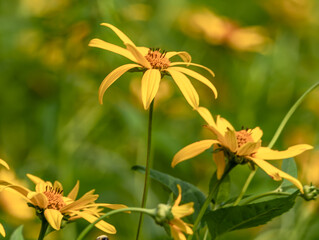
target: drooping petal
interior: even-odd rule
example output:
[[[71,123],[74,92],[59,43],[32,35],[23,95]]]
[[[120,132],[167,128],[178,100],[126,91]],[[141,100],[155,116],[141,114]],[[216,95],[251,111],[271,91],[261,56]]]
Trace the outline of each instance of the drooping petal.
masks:
[[[252,139],[256,142],[260,140],[263,134],[263,131],[258,127],[255,128],[251,130],[251,135]]]
[[[170,223],[175,225],[176,226],[182,231],[188,234],[193,234],[193,232],[191,228],[190,228],[188,224],[186,224],[183,220],[176,218],[174,218],[174,219],[170,221]]]
[[[116,232],[116,230],[114,226],[102,220],[95,224],[95,228],[96,227],[105,232],[111,234],[115,234]],[[98,219],[98,218],[92,215],[85,212],[83,212],[77,211],[73,213],[75,213],[82,218],[86,220],[91,223],[92,223]]]
[[[302,153],[307,150],[313,149],[313,146],[311,146],[307,144],[298,144],[300,145],[295,145],[288,148],[287,150],[283,151],[272,150],[272,149],[265,147],[260,147],[257,152],[255,156],[257,158],[268,160],[273,160],[284,159],[288,158],[293,157]]]
[[[198,107],[196,110],[207,123],[209,125],[216,126],[214,119],[210,112],[207,108],[203,107]]]
[[[175,201],[173,206],[178,206],[180,204],[182,196],[181,194],[182,192],[181,187],[178,183],[177,185],[178,191],[178,195]]]
[[[195,109],[197,109],[199,105],[199,98],[198,94],[196,90],[193,86],[188,78],[183,74],[177,71],[171,70],[171,68],[166,69],[166,71],[168,71],[181,91],[188,103]]]
[[[0,159],[0,165],[1,165],[8,169],[9,171],[10,168],[6,161],[5,161],[2,159]]]
[[[171,211],[175,219],[176,218],[182,218],[189,215],[193,214],[194,210],[194,202],[190,202],[179,206],[173,206]]]
[[[73,200],[75,200],[77,196],[79,189],[79,182],[78,180],[76,184],[67,196],[69,198]]]
[[[34,205],[39,207],[43,209],[47,208],[48,204],[48,200],[46,196],[41,192],[42,193],[34,192],[30,192],[27,197],[29,198],[31,203]]]
[[[55,209],[45,209],[44,214],[45,217],[47,221],[53,229],[58,230],[60,230],[61,226],[61,224],[63,216],[60,211],[59,211]]]
[[[110,43],[104,41],[100,39],[94,38],[96,39],[92,39],[89,43],[89,46],[92,47],[100,48],[105,50],[110,51],[125,57],[130,60],[137,63],[138,62],[136,58],[133,56],[131,52],[126,49]]]
[[[214,152],[213,155],[213,159],[216,165],[217,169],[217,178],[219,181],[223,175],[225,170],[226,164],[224,153],[224,151],[220,150],[222,151]]]
[[[181,59],[185,62],[189,63],[191,62],[191,58],[190,54],[184,51],[180,51],[176,52],[177,51],[170,51],[172,52],[167,52],[165,56],[168,60],[169,59],[172,57],[177,55],[180,56]]]
[[[181,72],[196,79],[204,84],[210,88],[213,92],[215,96],[216,99],[218,95],[218,94],[216,89],[214,85],[205,77],[198,73],[192,70],[182,67],[170,67],[170,69]]]
[[[132,45],[127,43],[128,44],[125,44],[127,48],[128,51],[134,56],[137,61],[137,63],[141,64],[144,67],[148,69],[152,68],[151,67],[150,63],[149,63],[145,57],[139,50],[139,49]]]
[[[199,64],[193,63],[178,62],[174,62],[169,65],[172,66],[172,67],[178,65],[185,65],[189,66],[187,65],[196,66],[202,68],[208,71],[213,77],[215,76],[214,72],[210,69],[206,67]]]
[[[221,143],[226,147],[230,149],[230,151],[235,152],[237,151],[238,144],[236,134],[237,133],[233,130],[227,129],[226,133],[225,131],[224,140],[226,142],[222,143],[224,142]]]
[[[159,88],[161,77],[160,71],[157,69],[148,69],[144,74],[142,78],[141,85],[141,93],[143,105],[145,110],[149,108],[150,103],[152,102],[156,95]]]
[[[249,159],[250,159],[261,168],[269,175],[274,179],[274,180],[279,181],[283,178],[284,178],[291,182],[298,188],[299,188],[300,192],[303,193],[303,187],[299,180],[280,170],[272,165],[266,161],[262,160],[264,159],[260,159],[253,157],[249,157]]]
[[[44,182],[45,181],[40,178],[34,175],[30,174],[26,174],[29,179],[35,184],[37,184],[41,182],[44,183]]]
[[[16,185],[6,181],[0,180],[0,187],[5,187],[2,189],[7,189],[7,188],[12,190],[18,193],[25,199],[28,201],[27,195],[29,194],[30,190],[22,186]]]
[[[186,238],[184,234],[179,230],[179,228],[173,225],[170,225],[171,234],[174,240],[186,240]]]
[[[110,28],[123,42],[124,44],[128,43],[134,46],[136,45],[131,41],[131,39],[129,37],[116,27],[110,24],[106,23],[101,23],[100,25]]]
[[[248,142],[244,144],[238,149],[237,154],[237,155],[241,156],[245,156],[250,155],[254,153],[259,149],[261,145],[261,141],[260,140],[257,142]]]
[[[174,167],[179,163],[186,160],[196,156],[208,149],[214,144],[219,144],[220,142],[216,140],[212,140],[208,139],[210,140],[202,140],[191,144],[183,148],[178,152],[175,155],[171,164],[172,167]]]
[[[4,238],[6,235],[5,230],[2,224],[0,222],[0,233]]]
[[[117,68],[107,75],[105,79],[102,82],[99,88],[99,100],[100,104],[103,104],[103,96],[105,92],[111,84],[112,84],[120,77],[126,72],[131,69],[134,68],[140,67],[140,65],[134,64],[125,64],[127,65],[123,65]]]

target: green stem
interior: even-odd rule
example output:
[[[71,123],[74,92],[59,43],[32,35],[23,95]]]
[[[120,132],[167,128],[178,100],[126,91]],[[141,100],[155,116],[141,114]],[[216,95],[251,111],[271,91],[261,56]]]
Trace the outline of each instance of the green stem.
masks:
[[[152,164],[152,160],[150,156],[151,148],[152,127],[153,110],[154,100],[153,100],[150,105],[149,111],[148,126],[147,146],[146,166],[144,183],[144,187],[142,201],[141,208],[145,208],[147,200],[148,191],[149,187],[149,181],[150,171]],[[137,232],[136,236],[136,240],[138,240],[140,235],[141,228],[143,224],[143,220],[144,216],[142,212],[140,215]]]
[[[218,192],[219,187],[225,177],[235,165],[235,164],[230,163],[227,168],[220,180],[217,181],[217,182],[212,188],[208,196],[202,206],[199,213],[196,218],[193,227],[193,232],[195,233],[200,222],[212,200],[216,195]],[[193,236],[194,235],[189,235],[188,238],[188,240],[192,240]]]
[[[272,192],[268,192],[253,196],[246,199],[239,205],[242,205],[240,206],[245,205],[251,202],[261,198],[273,195],[290,195],[290,193],[283,192],[279,192],[271,191]]]
[[[43,240],[45,236],[47,229],[49,225],[45,218],[43,218],[41,225],[41,229],[39,235],[38,240]]]
[[[273,147],[284,128],[290,118],[302,102],[307,95],[316,88],[319,84],[319,82],[317,82],[308,89],[294,104],[287,113],[281,122],[276,131],[270,142],[267,147],[271,148]],[[233,205],[234,206],[238,204],[241,200],[244,195],[258,168],[256,165],[255,168],[256,166],[255,170],[252,171],[247,179],[241,192]]]
[[[120,213],[123,212],[129,212],[127,211],[133,212],[137,212],[144,213],[148,214],[152,216],[156,214],[155,213],[156,209],[149,209],[141,208],[132,207],[128,208],[125,208],[113,210],[103,215],[99,218],[87,226],[80,234],[77,239],[78,240],[82,240],[95,225],[96,224],[100,221],[114,214]]]
[[[203,240],[207,240],[208,234],[209,232],[208,227],[205,231],[205,232]]]

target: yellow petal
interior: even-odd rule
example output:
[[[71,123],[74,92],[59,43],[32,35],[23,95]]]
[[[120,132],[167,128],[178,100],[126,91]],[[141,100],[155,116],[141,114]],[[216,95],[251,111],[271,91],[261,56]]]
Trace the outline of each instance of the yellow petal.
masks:
[[[7,162],[2,159],[0,159],[0,165],[1,165],[8,169],[9,170],[10,169],[8,164],[7,163]]]
[[[180,219],[174,219],[170,221],[170,223],[175,225],[176,226],[182,231],[188,234],[193,234],[193,232],[191,228],[186,223]]]
[[[159,88],[161,77],[160,71],[156,69],[148,69],[144,74],[142,78],[141,85],[141,93],[143,105],[145,110],[148,109],[150,104],[153,100],[154,99]]]
[[[146,56],[148,53],[150,49],[151,48],[143,47],[136,47],[140,53],[144,56]]]
[[[216,124],[219,132],[224,133],[229,129],[233,131],[235,131],[234,127],[224,118],[223,118],[219,115],[218,115],[216,120]]]
[[[79,189],[79,181],[77,181],[76,185],[75,185],[68,195],[67,197],[73,200],[75,200],[77,196]]]
[[[128,206],[121,204],[116,204],[100,203],[96,203],[92,204],[92,206],[101,207],[103,207],[111,209],[121,209],[128,208]]]
[[[213,140],[207,139],[209,140],[204,140],[193,143],[185,147],[175,154],[175,155],[171,164],[172,167],[174,167],[179,163],[186,160],[196,156],[208,149],[214,144],[219,144],[219,141],[215,140]]]
[[[63,216],[60,211],[53,209],[47,209],[44,211],[44,215],[46,219],[52,228],[56,230],[60,230],[61,224],[61,223]]]
[[[224,151],[219,151],[215,153],[213,153],[213,159],[216,165],[217,169],[217,178],[219,181],[223,175],[225,170],[226,164],[225,160]]]
[[[197,109],[199,105],[199,98],[198,94],[196,90],[193,86],[188,78],[183,74],[177,71],[171,70],[171,68],[169,68],[165,70],[168,72],[169,72],[172,77],[184,96],[188,103],[195,109]]]
[[[174,240],[186,240],[186,238],[184,234],[179,230],[179,228],[173,225],[170,225],[171,234]]]
[[[181,194],[182,192],[181,187],[178,183],[177,185],[178,191],[178,195],[174,203],[174,206],[178,206],[180,204],[182,196]]]
[[[250,159],[266,172],[267,174],[271,176],[274,180],[279,181],[283,178],[284,178],[291,182],[298,188],[299,188],[300,192],[303,193],[303,187],[299,180],[280,170],[262,159],[255,158],[251,157],[248,158]]]
[[[32,204],[39,207],[43,209],[47,208],[48,204],[48,200],[46,196],[41,192],[42,193],[34,192],[30,192],[27,197],[29,198]]]
[[[96,227],[105,232],[111,234],[115,234],[116,232],[116,230],[114,226],[102,220],[95,224],[95,228]],[[82,218],[86,220],[91,223],[92,223],[98,219],[98,218],[88,213],[84,212],[80,212],[76,211],[78,212],[73,212]]]
[[[126,35],[120,30],[116,27],[110,24],[106,23],[101,23],[100,25],[107,27],[114,31],[118,37],[122,40],[124,44],[127,43],[131,44],[131,45],[135,46],[135,44],[131,41],[127,35]]]
[[[100,104],[103,104],[103,96],[105,92],[111,84],[112,84],[127,71],[133,68],[140,67],[140,65],[134,64],[127,64],[117,68],[107,75],[105,79],[102,82],[99,88],[99,100]]]
[[[213,77],[215,76],[214,72],[210,69],[206,67],[199,64],[193,63],[178,62],[174,62],[170,64],[170,66],[183,65],[187,65],[188,67],[188,65],[200,67],[208,71]]]
[[[62,185],[59,181],[55,181],[53,187],[55,189],[63,190],[63,186]]]
[[[48,187],[52,187],[52,183],[50,182],[38,182],[36,185],[35,190],[36,188],[36,192],[44,192],[46,191]]]
[[[269,149],[271,148],[263,147],[259,148],[255,156],[257,158],[269,160],[273,160],[284,159],[288,158],[293,157],[302,153],[307,150],[313,149],[313,147],[307,144],[300,144],[288,148],[288,149],[284,151],[280,151]]]
[[[64,213],[72,210],[80,210],[86,207],[86,205],[91,203],[95,201],[98,197],[98,195],[97,194],[93,194],[94,190],[92,190],[85,194],[79,199],[67,205],[60,209],[61,212]]]
[[[258,127],[255,128],[251,130],[251,135],[252,139],[256,142],[260,140],[263,134],[263,131]]]
[[[211,114],[207,108],[203,107],[198,107],[196,110],[207,123],[209,125],[216,126],[215,122],[212,115]]]
[[[194,213],[194,202],[190,202],[179,206],[173,206],[171,211],[175,219],[176,218],[182,218],[186,216],[190,215]]]
[[[215,87],[207,78],[196,72],[192,70],[186,68],[180,67],[170,67],[170,69],[181,72],[190,76],[196,79],[209,87],[213,92],[215,96],[216,99],[218,94]]]
[[[177,55],[180,56],[183,61],[189,63],[191,62],[191,58],[190,54],[184,51],[178,51],[180,52],[172,51],[171,52],[167,52],[165,56],[168,60],[169,59],[172,57]]]
[[[25,199],[28,201],[29,199],[28,200],[27,196],[30,192],[30,190],[22,186],[12,184],[12,183],[6,181],[0,180],[0,188],[1,186],[5,187],[2,189],[4,189],[8,188],[13,190],[18,193]]]
[[[224,138],[225,142],[224,143],[222,142],[223,145],[230,149],[230,151],[235,152],[237,151],[238,143],[237,144],[237,139],[235,131],[233,130],[228,129],[225,133]]]
[[[105,50],[110,51],[125,57],[130,60],[136,62],[137,62],[137,59],[133,56],[131,52],[126,49],[110,43],[104,41],[100,39],[94,38],[96,39],[92,39],[89,43],[89,46],[92,47],[100,48]]]
[[[137,61],[137,63],[141,64],[144,67],[148,69],[152,68],[151,67],[150,63],[147,60],[142,54],[139,50],[139,49],[132,45],[127,43],[128,44],[125,44],[127,48],[128,51],[134,56]]]
[[[45,181],[40,178],[34,175],[30,174],[26,174],[29,179],[35,184],[37,184],[41,182],[42,182],[45,183],[43,182]]]
[[[261,145],[261,141],[260,140],[257,142],[248,142],[244,144],[238,149],[237,154],[237,155],[241,156],[245,156],[250,155],[254,153],[259,149]]]
[[[0,233],[4,238],[6,235],[5,230],[2,224],[0,222]]]

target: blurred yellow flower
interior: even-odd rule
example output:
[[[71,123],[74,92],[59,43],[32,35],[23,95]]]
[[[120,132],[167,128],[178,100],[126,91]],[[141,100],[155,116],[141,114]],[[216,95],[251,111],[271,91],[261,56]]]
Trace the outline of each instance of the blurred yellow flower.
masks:
[[[181,162],[198,155],[199,154],[215,145],[216,148],[213,153],[213,157],[217,167],[217,178],[220,179],[224,172],[226,163],[225,162],[225,156],[231,161],[235,161],[238,164],[252,163],[257,165],[261,168],[276,181],[280,181],[284,178],[290,181],[298,187],[303,194],[303,186],[297,179],[269,164],[266,160],[274,160],[290,158],[300,154],[307,150],[312,149],[312,146],[304,144],[295,145],[284,151],[279,151],[273,150],[267,147],[261,147],[261,138],[263,134],[262,130],[258,127],[251,129],[243,129],[237,132],[234,128],[227,120],[219,116],[215,122],[211,114],[206,108],[200,107],[198,110],[199,114],[204,118],[209,125],[205,126],[215,135],[217,139],[209,139],[196,142],[185,147],[178,152],[174,157],[172,163],[172,167]]]
[[[69,194],[67,196],[63,196],[63,188],[60,182],[56,181],[52,184],[51,182],[43,180],[33,175],[28,174],[29,179],[36,184],[34,192],[22,186],[13,184],[6,181],[0,180],[0,185],[4,189],[10,189],[15,191],[21,195],[28,203],[29,206],[33,207],[37,210],[37,214],[42,220],[45,219],[53,229],[60,231],[62,220],[72,221],[81,217],[91,223],[98,219],[102,214],[102,208],[118,209],[127,207],[125,205],[115,204],[95,203],[95,201],[98,197],[98,195],[94,194],[94,190],[89,191],[80,198],[76,200],[79,188],[79,180]],[[99,221],[95,226],[106,233],[115,234],[116,230],[114,226],[104,221]]]
[[[2,224],[0,222],[0,233],[4,238],[6,234],[4,228]],[[0,159],[0,165],[1,165],[7,168],[8,170],[9,168],[9,166],[4,160]]]
[[[171,52],[161,51],[159,48],[153,49],[145,47],[138,47],[122,32],[117,28],[110,24],[106,23],[102,23],[101,25],[108,27],[122,40],[126,48],[123,48],[99,39],[92,39],[89,44],[89,46],[104,49],[121,55],[136,63],[122,65],[108,74],[101,84],[99,90],[99,100],[102,105],[103,100],[103,96],[108,87],[126,72],[133,69],[144,72],[141,82],[141,93],[144,109],[148,109],[150,104],[155,97],[157,93],[161,79],[165,74],[169,74],[173,79],[181,91],[188,103],[195,109],[199,106],[199,97],[196,90],[186,75],[196,79],[208,86],[214,93],[217,98],[217,91],[213,84],[205,77],[194,71],[177,65],[190,65],[200,67],[205,69],[213,76],[215,75],[211,70],[199,64],[191,63],[191,56],[186,52]],[[180,56],[184,62],[171,62],[170,59],[176,55]]]
[[[169,221],[169,224],[172,236],[173,236],[174,240],[186,240],[186,236],[182,233],[184,232],[189,235],[193,234],[192,228],[189,226],[193,226],[190,224],[188,224],[184,222],[184,221],[180,219],[189,215],[193,214],[194,210],[193,205],[194,207],[194,203],[192,202],[181,205],[179,205],[181,201],[181,189],[180,185],[177,185],[177,186],[179,193],[177,198],[174,204],[171,209],[171,212],[174,218],[173,219]]]
[[[209,43],[215,45],[226,45],[233,49],[240,51],[247,51],[258,52],[262,51],[269,42],[269,39],[266,35],[265,29],[259,26],[245,27],[241,27],[233,21],[225,17],[221,17],[207,9],[202,9],[204,10],[191,11],[185,14],[181,21],[181,29],[187,34],[193,37],[202,37]]]
[[[7,163],[7,162],[2,159],[0,159],[0,165],[1,165],[8,169],[9,170],[10,169],[8,164]]]

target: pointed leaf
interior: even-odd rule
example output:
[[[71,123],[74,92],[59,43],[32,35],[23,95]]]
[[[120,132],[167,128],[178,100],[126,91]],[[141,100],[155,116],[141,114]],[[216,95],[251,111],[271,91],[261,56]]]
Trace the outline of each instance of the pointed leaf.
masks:
[[[15,230],[12,234],[10,238],[10,240],[24,240],[23,233],[23,225],[20,225],[19,227],[15,229]]]

